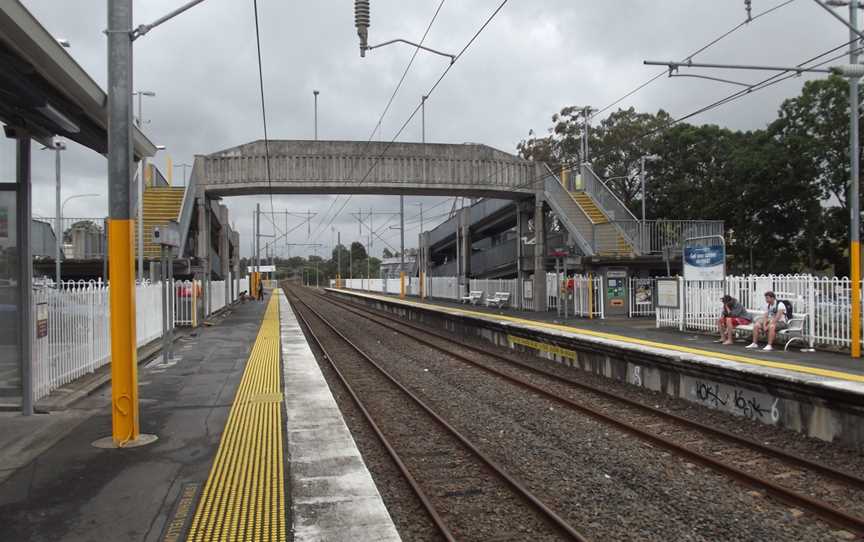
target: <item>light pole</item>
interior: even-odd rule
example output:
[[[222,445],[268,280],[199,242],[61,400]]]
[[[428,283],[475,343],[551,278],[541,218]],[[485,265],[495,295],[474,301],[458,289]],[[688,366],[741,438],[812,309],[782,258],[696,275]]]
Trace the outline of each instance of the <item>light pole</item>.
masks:
[[[136,209],[137,235],[138,239],[137,244],[137,279],[139,283],[143,281],[143,198],[145,178],[147,166],[146,158],[142,158],[140,168],[140,172],[137,189],[137,211]],[[143,96],[154,97],[157,95],[152,91],[140,91],[132,92],[132,96],[138,96],[138,115],[136,123],[140,131],[143,124]]]
[[[55,150],[55,174],[56,178],[55,199],[55,217],[56,221],[55,234],[55,282],[58,289],[61,285],[61,259],[63,240],[62,213],[61,198],[61,151],[65,150],[66,146],[65,142],[55,138],[50,147],[44,147],[43,150],[50,149]]]
[[[318,100],[319,90],[313,90],[314,102],[314,140],[317,141],[318,139]]]
[[[428,98],[428,95],[422,95],[421,98],[421,142],[424,143],[426,142],[425,133],[425,103]]]

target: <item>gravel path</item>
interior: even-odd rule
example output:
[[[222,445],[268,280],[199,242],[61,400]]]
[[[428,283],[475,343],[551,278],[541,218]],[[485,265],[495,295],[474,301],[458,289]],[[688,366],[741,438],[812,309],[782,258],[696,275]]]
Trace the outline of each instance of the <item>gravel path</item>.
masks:
[[[363,346],[371,350],[410,387],[427,399],[460,429],[477,438],[487,451],[514,471],[573,524],[583,526],[594,539],[773,540],[828,540],[844,538],[848,535],[732,482],[710,470],[683,461],[638,440],[525,392],[489,375],[335,307],[318,302],[317,306]]]
[[[327,350],[375,419],[419,484],[426,492],[438,512],[457,538],[463,540],[563,540],[561,534],[502,479],[423,411],[400,390],[374,369],[330,330],[318,323],[316,317],[300,307]]]

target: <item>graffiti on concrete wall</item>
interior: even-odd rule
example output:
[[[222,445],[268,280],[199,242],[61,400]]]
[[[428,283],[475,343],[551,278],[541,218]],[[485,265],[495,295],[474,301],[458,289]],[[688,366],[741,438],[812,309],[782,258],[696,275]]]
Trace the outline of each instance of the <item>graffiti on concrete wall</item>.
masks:
[[[776,424],[780,418],[779,404],[780,400],[767,394],[743,388],[721,384],[705,380],[686,378],[685,388],[689,400],[699,403],[710,408],[729,412],[736,415],[770,424]]]

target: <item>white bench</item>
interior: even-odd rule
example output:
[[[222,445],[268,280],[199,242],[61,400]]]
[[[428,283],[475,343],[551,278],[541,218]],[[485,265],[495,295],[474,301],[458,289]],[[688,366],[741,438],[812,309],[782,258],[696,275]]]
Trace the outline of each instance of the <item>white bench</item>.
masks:
[[[510,299],[510,292],[495,292],[494,296],[486,299],[485,303],[487,307],[494,306],[498,308],[502,308],[508,304]]]
[[[473,305],[479,304],[482,299],[484,291],[470,291],[468,296],[462,297],[460,299],[460,303],[469,303]]]

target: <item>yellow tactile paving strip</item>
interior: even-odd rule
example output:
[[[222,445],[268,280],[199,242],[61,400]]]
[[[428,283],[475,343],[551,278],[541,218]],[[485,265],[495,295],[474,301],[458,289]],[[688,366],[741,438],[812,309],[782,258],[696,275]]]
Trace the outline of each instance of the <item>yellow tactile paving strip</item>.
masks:
[[[261,541],[286,541],[286,518],[282,437],[279,303],[280,293],[276,289],[266,309],[262,324],[252,349],[231,409],[219,447],[187,537],[188,541],[201,542],[215,540]]]
[[[864,376],[836,370],[824,369],[791,363],[770,361],[739,355],[722,353],[695,348],[630,337],[622,335],[539,321],[497,314],[455,308],[438,305],[401,300],[379,295],[340,290],[344,293],[357,296],[383,300],[392,303],[417,306],[432,310],[496,321],[504,321],[541,329],[551,329],[572,334],[606,339],[628,344],[662,349],[751,365],[780,369],[841,380],[864,383]]]

